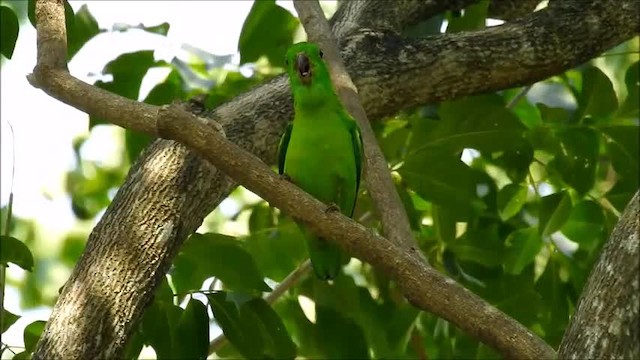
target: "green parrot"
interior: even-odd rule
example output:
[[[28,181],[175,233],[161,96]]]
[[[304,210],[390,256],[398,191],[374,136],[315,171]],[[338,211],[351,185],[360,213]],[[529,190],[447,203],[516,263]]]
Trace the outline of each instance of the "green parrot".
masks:
[[[287,128],[280,142],[278,153],[279,173],[319,200],[329,205],[329,208],[338,208],[344,215],[352,217],[357,197],[361,173],[362,153],[362,142],[358,125],[345,109],[335,91],[321,49],[314,43],[301,42],[291,46],[286,55],[286,65],[293,96],[295,116],[293,121]],[[318,278],[327,280],[335,278],[340,271],[341,267],[348,259],[338,246],[317,237],[302,227],[306,240],[309,254],[315,274]]]

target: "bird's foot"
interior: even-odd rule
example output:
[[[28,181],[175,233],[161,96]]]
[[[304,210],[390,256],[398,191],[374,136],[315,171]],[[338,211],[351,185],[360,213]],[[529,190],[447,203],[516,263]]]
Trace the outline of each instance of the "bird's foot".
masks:
[[[291,177],[284,173],[283,174],[279,174],[279,178],[286,181],[293,183],[292,179],[291,178]]]
[[[325,210],[325,213],[335,212],[336,211],[340,211],[340,209],[338,205],[334,203],[330,203]]]

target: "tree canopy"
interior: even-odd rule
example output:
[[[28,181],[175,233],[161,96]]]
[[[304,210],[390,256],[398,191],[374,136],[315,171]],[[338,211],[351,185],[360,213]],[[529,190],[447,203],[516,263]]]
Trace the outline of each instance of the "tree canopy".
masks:
[[[113,357],[138,358],[146,345],[160,358],[289,358],[492,358],[543,355],[629,357],[640,355],[637,305],[638,259],[639,119],[638,1],[632,0],[508,1],[341,1],[329,21],[342,61],[358,92],[355,103],[363,108],[372,130],[371,146],[382,151],[382,172],[389,173],[408,225],[406,234],[386,211],[394,211],[393,199],[380,203],[375,180],[363,181],[353,221],[322,212],[318,203],[290,185],[275,181],[276,144],[292,116],[291,94],[283,71],[284,53],[305,28],[309,38],[327,41],[308,15],[299,18],[272,1],[256,1],[244,21],[238,45],[240,67],[228,56],[216,56],[191,46],[182,47],[190,56],[158,61],[150,49],[121,54],[101,70],[108,77],[89,86],[68,75],[65,64],[99,33],[137,29],[164,37],[171,29],[170,23],[133,25],[114,30],[102,29],[86,5],[79,8],[49,0],[5,3],[0,8],[3,61],[10,61],[21,26],[38,26],[38,65],[28,81],[54,97],[89,114],[89,133],[101,127],[121,125],[124,147],[116,167],[83,158],[80,150],[89,137],[73,141],[77,164],[65,177],[73,213],[82,224],[97,223],[90,231],[72,229],[53,253],[34,246],[39,219],[23,219],[11,215],[11,201],[2,210],[2,284],[18,288],[22,307],[53,306],[51,320],[31,322],[24,330],[24,349],[2,341],[3,357],[24,358]],[[354,256],[335,281],[321,281],[311,274],[302,236],[294,217],[341,245]],[[140,87],[149,69],[166,68],[169,74],[139,104]],[[2,308],[2,333],[21,317]],[[591,319],[585,307],[601,313],[603,306],[615,306],[608,317]],[[52,268],[73,269],[68,279],[53,281]],[[16,265],[29,272],[21,279],[4,275]],[[232,214],[219,210],[223,200],[235,208]],[[612,282],[611,267],[624,276]],[[610,339],[610,344],[593,345],[599,339]]]

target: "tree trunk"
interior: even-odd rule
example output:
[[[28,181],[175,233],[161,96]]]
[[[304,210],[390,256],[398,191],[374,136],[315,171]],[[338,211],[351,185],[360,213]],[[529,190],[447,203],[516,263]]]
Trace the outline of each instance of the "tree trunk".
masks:
[[[564,336],[559,349],[559,358],[578,359],[640,359],[640,353],[640,192],[636,192],[634,197],[623,212],[585,286],[570,324]]]

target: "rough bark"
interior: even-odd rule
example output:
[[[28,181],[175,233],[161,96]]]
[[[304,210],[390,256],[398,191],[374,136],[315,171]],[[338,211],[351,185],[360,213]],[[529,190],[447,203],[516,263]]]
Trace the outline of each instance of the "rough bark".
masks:
[[[563,337],[559,350],[559,358],[576,359],[640,359],[640,193],[637,192],[621,216],[601,254],[597,263],[591,273],[570,324]]]
[[[378,119],[409,107],[471,94],[516,86],[540,80],[568,69],[629,38],[637,32],[637,2],[633,0],[590,2],[576,0],[567,2],[580,9],[552,7],[525,17],[514,23],[477,32],[445,35],[424,39],[404,39],[396,35],[403,27],[418,21],[416,14],[432,14],[449,6],[458,6],[462,1],[406,1],[404,8],[394,2],[345,2],[365,13],[379,8],[379,20],[366,30],[356,11],[339,11],[332,22],[340,40],[343,58],[358,88],[363,105],[370,119]],[[62,292],[36,351],[36,358],[117,358],[183,239],[200,225],[202,219],[236,186],[233,182],[199,157],[172,141],[158,140],[142,155],[88,241],[87,247]],[[208,116],[222,123],[228,139],[268,163],[274,163],[277,140],[292,115],[291,101],[285,77],[279,77],[212,111]]]

